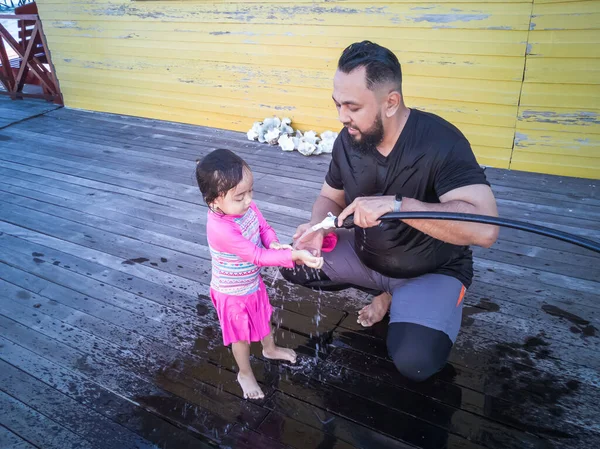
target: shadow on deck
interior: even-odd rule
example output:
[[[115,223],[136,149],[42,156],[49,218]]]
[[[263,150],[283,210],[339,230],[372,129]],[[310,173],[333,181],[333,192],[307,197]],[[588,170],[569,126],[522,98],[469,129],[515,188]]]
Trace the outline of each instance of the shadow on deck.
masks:
[[[211,448],[474,448],[600,448],[600,340],[600,261],[594,253],[565,243],[505,228],[492,249],[474,248],[476,278],[467,295],[462,329],[447,366],[430,381],[418,384],[403,380],[385,354],[385,322],[365,330],[356,323],[356,312],[370,298],[357,291],[323,295],[293,286],[266,270],[265,276],[275,308],[278,343],[297,349],[301,359],[296,366],[267,362],[254,347],[253,366],[267,397],[258,403],[243,400],[235,380],[234,360],[228,348],[222,346],[216,316],[206,292],[211,270],[204,229],[205,211],[193,177],[194,160],[217,146],[235,149],[255,171],[255,199],[283,241],[290,238],[297,225],[305,221],[328,166],[328,156],[306,157],[247,141],[241,133],[72,110],[37,111],[34,101],[17,102],[37,113],[23,114],[0,131],[0,447],[21,448]],[[503,217],[537,223],[594,239],[600,239],[600,201],[596,181],[487,169]],[[0,98],[0,120],[11,115],[16,103]]]

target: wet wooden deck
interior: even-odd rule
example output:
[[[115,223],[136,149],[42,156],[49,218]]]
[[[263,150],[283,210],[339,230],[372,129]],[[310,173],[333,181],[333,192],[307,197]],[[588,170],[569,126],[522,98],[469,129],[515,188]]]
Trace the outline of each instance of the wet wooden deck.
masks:
[[[0,448],[197,448],[222,447],[257,449],[282,448],[590,448],[600,448],[600,263],[597,255],[569,244],[505,228],[493,249],[476,249],[476,280],[467,295],[463,327],[446,368],[431,380],[421,384],[410,383],[397,374],[384,349],[385,323],[366,331],[356,324],[355,311],[369,299],[363,294],[320,294],[289,285],[267,272],[265,276],[277,309],[278,341],[302,354],[298,367],[266,362],[256,350],[253,367],[268,396],[261,403],[243,400],[235,380],[232,354],[222,346],[214,312],[206,295],[210,272],[204,229],[205,213],[193,176],[194,160],[217,146],[238,150],[255,171],[256,200],[283,240],[289,239],[296,225],[306,220],[327,168],[327,156],[307,158],[248,141],[240,133],[61,109],[0,128]],[[600,239],[600,195],[595,181],[487,169],[503,216],[537,223]],[[15,104],[0,98],[0,116]]]

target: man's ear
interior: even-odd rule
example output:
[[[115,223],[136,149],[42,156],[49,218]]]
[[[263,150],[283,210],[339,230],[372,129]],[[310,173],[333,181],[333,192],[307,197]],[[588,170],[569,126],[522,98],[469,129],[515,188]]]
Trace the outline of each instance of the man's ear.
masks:
[[[402,103],[402,94],[395,90],[390,92],[387,96],[385,104],[385,114],[387,118],[394,116],[400,107]]]

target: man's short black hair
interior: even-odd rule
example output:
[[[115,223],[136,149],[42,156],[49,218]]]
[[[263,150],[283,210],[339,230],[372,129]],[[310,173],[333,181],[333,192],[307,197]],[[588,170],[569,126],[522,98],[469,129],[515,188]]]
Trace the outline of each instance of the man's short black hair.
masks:
[[[401,93],[402,79],[401,65],[393,52],[386,48],[369,41],[363,41],[361,42],[353,43],[344,50],[338,62],[338,70],[347,74],[360,67],[365,67],[366,73],[366,84],[368,89],[373,90],[375,86],[385,83],[392,83],[397,90]]]

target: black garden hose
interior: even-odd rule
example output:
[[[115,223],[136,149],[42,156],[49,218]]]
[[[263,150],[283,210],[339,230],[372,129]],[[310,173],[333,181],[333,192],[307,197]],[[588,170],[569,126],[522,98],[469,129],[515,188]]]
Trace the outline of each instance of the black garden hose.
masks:
[[[600,242],[595,241],[557,230],[529,223],[503,218],[472,214],[444,212],[393,212],[385,214],[379,218],[379,220],[422,219],[447,220],[474,222],[494,225],[512,228],[529,232],[553,238],[560,240],[600,253]],[[341,227],[346,228],[351,228],[355,226],[354,221],[354,216],[350,215],[344,221]]]

